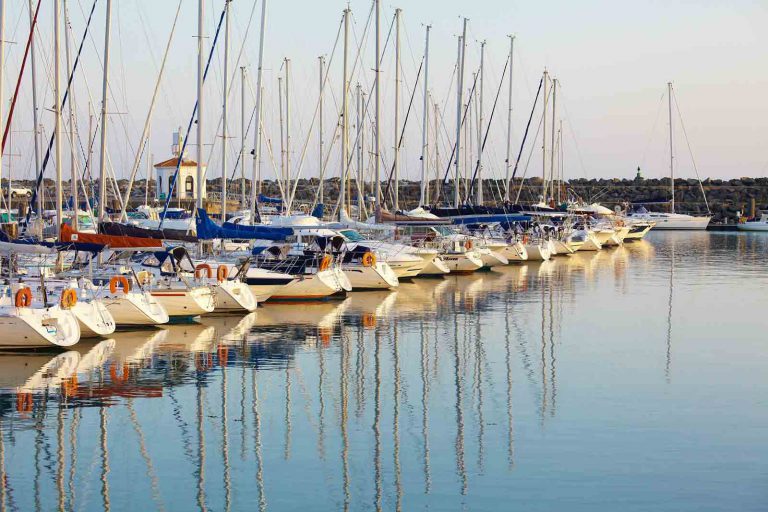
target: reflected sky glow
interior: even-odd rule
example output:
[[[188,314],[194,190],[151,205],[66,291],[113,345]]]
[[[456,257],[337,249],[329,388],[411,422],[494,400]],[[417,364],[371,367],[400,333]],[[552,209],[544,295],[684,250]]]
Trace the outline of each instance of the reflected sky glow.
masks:
[[[766,502],[768,412],[762,399],[768,390],[762,298],[768,279],[763,272],[768,239],[753,235],[652,233],[649,240],[613,250],[467,276],[404,283],[396,292],[358,293],[343,301],[312,305],[267,305],[248,317],[213,317],[161,330],[119,333],[111,340],[81,344],[68,353],[0,354],[0,510],[242,510],[326,509],[339,510],[496,510],[516,506],[529,510],[609,510],[621,502],[621,510],[760,510]]]

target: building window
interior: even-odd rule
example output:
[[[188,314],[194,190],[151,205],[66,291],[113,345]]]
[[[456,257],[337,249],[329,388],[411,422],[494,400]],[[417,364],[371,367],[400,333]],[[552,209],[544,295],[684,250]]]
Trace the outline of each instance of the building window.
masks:
[[[192,176],[188,176],[185,181],[185,191],[188,197],[189,196],[194,196],[194,179]]]
[[[173,177],[172,175],[168,177],[168,195],[170,195],[172,190],[173,182]]]

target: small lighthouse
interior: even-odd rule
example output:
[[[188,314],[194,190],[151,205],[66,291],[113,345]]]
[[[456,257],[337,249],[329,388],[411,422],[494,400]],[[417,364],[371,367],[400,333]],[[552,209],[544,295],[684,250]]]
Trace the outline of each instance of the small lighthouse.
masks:
[[[173,156],[169,159],[158,163],[154,165],[157,180],[156,199],[162,201],[166,200],[173,186],[173,198],[178,199],[192,199],[196,197],[199,191],[196,174],[197,162],[187,157],[186,150],[182,156],[182,148],[184,144],[184,138],[180,129],[173,133],[171,151]],[[205,179],[202,184],[202,197],[207,198]],[[174,187],[173,179],[177,166],[179,167],[179,174]],[[202,165],[204,176],[206,167]]]

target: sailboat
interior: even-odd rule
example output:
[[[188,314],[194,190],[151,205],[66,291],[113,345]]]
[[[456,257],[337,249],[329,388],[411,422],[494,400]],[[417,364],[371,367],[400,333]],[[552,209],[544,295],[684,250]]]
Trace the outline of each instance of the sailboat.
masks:
[[[0,348],[32,348],[57,346],[62,347],[68,347],[78,343],[81,334],[78,320],[72,311],[64,304],[47,305],[42,307],[35,306],[32,302],[32,289],[25,284],[20,283],[12,285],[4,285],[0,287],[0,327],[4,335],[0,338]]]
[[[670,212],[651,212],[643,208],[627,214],[627,218],[635,220],[636,219],[648,221],[656,223],[653,229],[660,230],[706,230],[711,219],[711,215],[701,216],[695,216],[684,214],[675,213],[675,188],[674,165],[673,138],[672,109],[672,95],[673,93],[672,84],[670,81],[668,88],[669,134],[671,193]]]

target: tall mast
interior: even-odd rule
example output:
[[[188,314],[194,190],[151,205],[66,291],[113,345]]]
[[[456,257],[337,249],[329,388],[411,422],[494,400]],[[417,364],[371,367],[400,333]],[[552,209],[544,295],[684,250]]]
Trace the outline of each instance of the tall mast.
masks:
[[[151,153],[151,132],[148,132],[145,153],[146,174],[145,195],[145,200],[144,205],[147,206],[148,204],[149,190],[150,184],[152,177],[152,168],[153,156]]]
[[[4,87],[5,52],[5,0],[0,0],[0,120],[4,119],[3,109],[4,103],[3,93]],[[7,199],[8,215],[8,219],[10,222],[11,210],[11,198],[10,191],[11,187],[10,182],[10,170],[9,172],[9,193]],[[0,176],[2,173],[3,150],[0,147]],[[59,222],[61,221],[61,217],[59,217]]]
[[[431,25],[426,25],[424,61],[424,85],[422,133],[421,170],[421,185],[419,206],[424,206],[428,201],[428,163],[427,165],[429,139],[428,128],[429,106],[428,80],[429,62],[429,38]]]
[[[477,117],[477,150],[478,154],[477,175],[476,204],[481,206],[484,202],[483,191],[483,180],[482,176],[483,168],[483,163],[482,159],[483,155],[482,144],[483,125],[484,79],[484,63],[485,49],[486,41],[481,42],[481,51],[479,77],[479,85],[480,89],[479,96],[479,101]]]
[[[240,66],[241,76],[241,118],[240,161],[241,187],[241,208],[247,209],[246,196],[245,167],[245,148],[246,126],[246,111],[245,107],[246,91],[246,70],[245,66]]]
[[[554,172],[556,156],[555,150],[556,130],[556,105],[557,79],[553,79],[552,109],[551,141],[550,162],[550,179],[551,181],[550,186],[551,192],[550,196],[554,198],[554,194],[556,177]]]
[[[324,204],[324,185],[323,166],[324,158],[323,123],[324,75],[324,69],[325,61],[324,56],[318,56],[319,66],[319,102],[318,137],[318,146],[319,156],[318,160],[319,170],[319,203]]]
[[[462,112],[463,102],[464,72],[464,54],[467,26],[468,19],[464,17],[463,24],[463,30],[458,42],[457,73],[457,108],[456,131],[455,171],[454,176],[454,205],[457,209],[460,205],[460,186],[459,188],[461,173],[461,157],[460,153],[461,145]]]
[[[252,222],[255,222],[256,216],[257,188],[256,182],[258,177],[260,179],[259,172],[260,142],[262,101],[261,103],[262,91],[263,57],[264,49],[264,42],[267,0],[262,0],[261,24],[257,72],[256,97],[256,108],[254,138],[253,164],[253,168],[251,190],[251,216]]]
[[[290,147],[290,102],[289,91],[290,69],[290,59],[285,58],[285,129],[285,176],[284,181],[286,185],[287,200],[289,205],[292,203],[291,190]]]
[[[670,186],[671,190],[671,213],[675,213],[675,202],[674,165],[673,142],[672,106],[672,96],[673,92],[672,87],[672,83],[668,81],[668,100],[669,122],[669,141],[670,163],[670,172],[671,182]]]
[[[226,221],[227,207],[227,180],[228,176],[227,167],[228,131],[228,101],[229,79],[229,49],[230,27],[230,4],[231,0],[225,0],[225,27],[224,50],[222,102],[222,150],[221,173],[221,218],[222,222]]]
[[[85,166],[88,172],[86,176],[93,184],[93,174],[94,176],[93,167],[93,155],[95,140],[95,136],[94,119],[95,115],[92,103],[89,100],[88,105],[88,115],[89,119],[88,130],[88,139],[86,165]],[[40,190],[44,190],[43,186]]]
[[[400,27],[401,9],[397,8],[395,11],[395,32],[396,36],[395,43],[395,71],[394,75],[395,79],[394,116],[394,201],[393,207],[395,211],[399,211],[399,121],[400,99],[400,39]]]
[[[278,180],[281,185],[283,197],[283,201],[286,206],[288,202],[287,191],[287,186],[285,180],[285,142],[284,119],[283,90],[283,78],[278,75],[278,96],[279,118],[280,148],[280,174]]]
[[[435,101],[434,106],[434,142],[435,166],[434,168],[437,173],[440,168],[439,156],[439,106]],[[427,186],[426,191],[426,202],[429,203],[430,201],[430,189],[429,185],[431,181],[431,178],[428,178]]]
[[[509,35],[510,43],[509,58],[510,70],[509,77],[508,100],[507,132],[505,165],[506,169],[505,179],[504,198],[505,203],[509,202],[510,177],[511,159],[512,118],[513,106],[512,100],[513,57],[514,44],[515,36]]]
[[[562,203],[563,199],[561,195],[563,188],[563,176],[564,178],[563,171],[563,121],[561,118],[560,123],[560,128],[557,133],[558,140],[557,145],[560,155],[560,159],[557,168],[557,172],[560,179],[557,189],[557,202]]]
[[[360,136],[360,140],[359,144],[361,155],[360,183],[359,184],[360,190],[359,209],[360,207],[359,216],[360,220],[365,220],[370,216],[366,205],[366,190],[365,171],[367,170],[367,166],[365,157],[367,153],[367,149],[365,137],[366,117],[367,110],[366,105],[366,94],[363,90],[361,85],[361,108],[362,112],[361,117]]]
[[[73,214],[71,220],[71,226],[74,231],[78,231],[78,174],[76,168],[76,157],[74,140],[75,136],[74,97],[74,92],[71,88],[68,104],[69,132],[70,166],[71,166],[70,189],[70,194],[73,204]],[[72,70],[71,63],[71,56],[69,22],[69,13],[67,4],[67,0],[63,1],[65,27],[65,34],[64,36],[65,44],[67,76],[71,74]]]
[[[358,141],[357,148],[357,171],[358,211],[358,220],[364,220],[364,212],[365,208],[364,199],[365,196],[364,185],[364,115],[363,111],[365,104],[364,95],[362,91],[362,86],[359,82],[357,83],[356,100]]]
[[[54,0],[54,86],[55,140],[55,148],[56,170],[57,179],[55,188],[56,192],[57,228],[57,238],[60,239],[61,235],[61,225],[63,221],[62,194],[62,189],[61,185],[62,177],[61,152],[61,105],[60,101],[61,97],[60,80],[60,11],[61,9],[60,0]],[[109,9],[109,2],[106,7]],[[105,62],[105,71],[106,69],[106,60]]]
[[[348,191],[348,178],[347,174],[348,152],[348,58],[349,15],[349,7],[343,12],[344,34],[343,59],[342,101],[341,124],[342,122],[341,159],[340,203],[339,211],[341,216],[341,210],[346,208],[346,204]]]
[[[543,195],[542,200],[545,204],[547,200],[548,181],[547,183],[547,159],[546,143],[547,119],[546,121],[548,105],[548,73],[546,68],[544,72],[543,84],[544,94],[543,99],[542,144],[542,193]]]
[[[381,38],[380,7],[380,0],[374,0],[375,8],[375,25],[376,23],[375,36],[376,40],[375,45],[375,111],[374,134],[374,169],[375,191],[375,216],[376,222],[381,222],[381,201],[380,166],[380,131],[379,127],[380,121],[380,70]]]
[[[204,47],[204,12],[205,0],[198,0],[198,29],[197,38],[198,40],[197,67],[197,167],[196,186],[194,191],[197,195],[197,199],[196,203],[198,208],[203,208],[203,181],[205,178],[203,174],[203,130],[204,110],[203,99]],[[181,159],[183,155],[178,156]]]
[[[40,148],[39,131],[37,88],[35,38],[33,34],[30,47],[30,58],[32,90],[33,114],[33,121],[34,127],[33,131],[34,137],[35,165],[36,173],[40,168]],[[32,31],[32,26],[34,19],[33,0],[28,0],[30,28]],[[38,196],[38,212],[42,216],[43,202],[43,193],[44,187],[41,187]],[[0,40],[4,39],[0,36]]]

